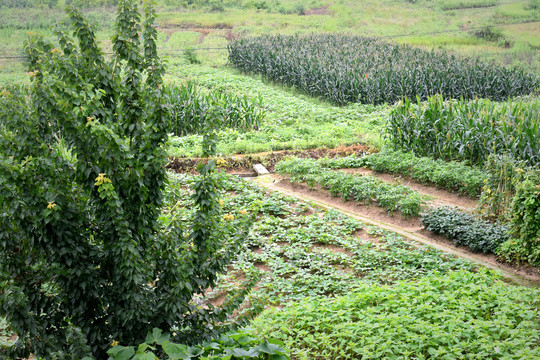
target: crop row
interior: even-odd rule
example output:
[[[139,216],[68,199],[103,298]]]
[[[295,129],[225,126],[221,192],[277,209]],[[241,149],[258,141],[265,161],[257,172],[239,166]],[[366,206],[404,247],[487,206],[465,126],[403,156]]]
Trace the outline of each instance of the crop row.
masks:
[[[440,51],[427,51],[404,45],[393,44],[371,38],[341,34],[316,34],[304,36],[284,36],[278,35],[239,39],[228,44],[229,61],[232,65],[244,72],[263,75],[267,79],[289,85],[313,95],[325,98],[337,104],[356,102],[377,104],[386,102],[393,103],[406,97],[424,99],[435,94],[441,94],[446,98],[466,98],[471,99],[477,97],[501,100],[535,91],[539,85],[539,78],[518,69],[509,69],[472,59],[459,57]]]
[[[517,160],[522,160],[537,167],[540,163],[540,105],[539,101],[525,102],[510,102],[499,104],[484,100],[464,101],[443,101],[442,96],[433,96],[425,102],[407,100],[398,104],[392,112],[388,121],[387,134],[393,146],[424,156],[447,159],[465,160],[475,163],[484,163],[490,154],[508,154]]]
[[[257,102],[244,96],[238,96],[234,94],[222,91],[211,91],[207,93],[201,92],[193,83],[189,82],[178,86],[170,86],[165,89],[170,106],[171,122],[171,132],[178,136],[203,133],[209,129],[220,130],[226,128],[232,128],[241,131],[258,129],[266,115],[262,108],[262,101],[260,97]]]
[[[334,148],[343,145],[357,144],[361,133],[364,141],[372,145],[380,142],[381,129],[388,114],[387,108],[382,106],[367,106],[360,104],[352,104],[346,107],[338,107],[298,97],[291,93],[265,83],[261,80],[233,73],[229,70],[189,65],[181,65],[171,69],[171,81],[179,81],[188,78],[199,87],[216,91],[237,94],[256,100],[260,96],[263,100],[263,107],[267,115],[257,131],[242,131],[235,129],[226,129],[219,132],[218,152],[224,155],[243,153],[253,153],[280,150],[290,150],[311,149],[323,147]],[[169,151],[170,155],[194,157],[200,156],[200,136],[196,135],[180,139],[173,138],[174,144]]]
[[[374,201],[388,212],[400,211],[403,217],[418,216],[425,201],[425,197],[408,187],[401,185],[388,183],[368,175],[361,176],[349,174],[339,171],[333,171],[322,167],[320,163],[315,160],[307,159],[288,159],[277,164],[275,168],[276,172],[289,175],[292,182],[306,182],[309,188],[313,188],[318,185],[327,190],[335,197],[339,196],[346,200],[353,200],[362,204],[370,204]]]
[[[461,162],[452,161],[448,162],[440,159],[436,160],[426,157],[418,157],[411,153],[407,153],[402,151],[395,151],[385,148],[381,152],[360,157],[351,155],[351,156],[340,158],[326,158],[319,160],[323,166],[335,169],[342,168],[353,168],[366,167],[378,172],[382,172],[403,175],[427,184],[432,184],[438,187],[475,197],[481,194],[485,179],[491,176],[487,173],[479,169],[465,164]]]

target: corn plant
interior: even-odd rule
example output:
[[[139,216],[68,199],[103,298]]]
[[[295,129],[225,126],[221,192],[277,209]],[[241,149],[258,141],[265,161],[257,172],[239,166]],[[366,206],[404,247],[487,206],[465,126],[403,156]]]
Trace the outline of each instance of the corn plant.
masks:
[[[341,34],[318,34],[305,36],[284,36],[278,35],[239,39],[228,44],[228,59],[230,64],[247,73],[260,74],[265,78],[292,86],[307,93],[327,99],[338,104],[356,102],[377,104],[386,102],[393,103],[405,97],[418,97],[423,100],[435,94],[441,94],[446,98],[469,98],[480,97],[503,101],[509,97],[531,93],[538,89],[540,82],[538,77],[527,73],[520,69],[512,69],[485,63],[475,59],[463,58],[440,51],[427,51],[404,45],[393,44],[372,38]]]
[[[387,136],[395,147],[408,151],[412,151],[418,155],[445,159],[466,160],[472,163],[484,163],[490,154],[507,154],[518,160],[523,160],[529,165],[539,166],[540,162],[540,105],[538,101],[528,102],[510,102],[498,104],[485,100],[464,101],[444,101],[442,96],[435,96],[422,103],[419,97],[416,102],[407,99],[396,106],[389,117],[387,129]]]
[[[170,112],[172,123],[171,132],[178,136],[182,136],[204,132],[207,123],[212,123],[217,128],[231,128],[239,130],[244,130],[258,129],[265,116],[265,112],[262,108],[262,98],[259,98],[255,101],[244,95],[243,97],[230,93],[218,91],[211,91],[207,93],[202,93],[192,82],[188,82],[179,86],[171,86],[164,88],[170,104]]]

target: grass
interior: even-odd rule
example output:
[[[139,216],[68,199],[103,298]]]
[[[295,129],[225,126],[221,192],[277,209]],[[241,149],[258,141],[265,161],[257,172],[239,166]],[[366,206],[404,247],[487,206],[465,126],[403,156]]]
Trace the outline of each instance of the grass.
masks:
[[[383,119],[389,110],[387,106],[366,106],[355,104],[344,107],[335,106],[303,96],[299,97],[293,90],[285,88],[277,88],[258,79],[239,75],[228,69],[217,69],[193,65],[172,65],[169,71],[168,81],[188,80],[203,88],[221,90],[255,99],[262,96],[262,104],[267,116],[257,132],[241,132],[234,130],[224,130],[219,132],[218,152],[223,156],[238,153],[252,153],[276,150],[305,149],[320,147],[333,147],[364,142],[376,147],[381,145],[380,131],[383,123]],[[173,156],[199,156],[201,152],[200,146],[202,139],[199,135],[187,137],[173,137],[170,142],[169,153]]]
[[[402,0],[368,0],[364,1],[342,0],[329,4],[325,2],[289,1],[282,0],[277,2],[265,1],[270,6],[259,10],[252,4],[265,2],[239,1],[221,11],[211,11],[208,6],[194,6],[185,8],[167,5],[165,1],[159,1],[158,17],[159,31],[166,35],[159,38],[158,47],[177,50],[181,46],[209,47],[213,45],[224,46],[231,37],[275,33],[287,34],[321,32],[343,32],[368,36],[391,36],[407,34],[410,38],[400,38],[399,41],[428,47],[442,47],[463,54],[480,54],[484,58],[491,59],[500,64],[524,64],[521,59],[512,60],[516,48],[528,43],[532,35],[522,39],[520,29],[507,28],[505,32],[514,42],[511,48],[492,50],[483,46],[487,43],[473,40],[463,40],[470,36],[460,29],[539,18],[538,10],[528,6],[528,2],[498,5],[494,7],[445,11],[440,8],[447,0],[412,3]],[[0,33],[1,55],[21,54],[22,42],[28,30],[39,32],[50,38],[52,33],[48,28],[56,21],[65,18],[59,5],[56,9],[14,9],[0,8],[3,29]],[[110,25],[115,15],[115,10],[111,8],[90,8],[83,11],[96,22],[98,39],[105,41],[110,38]],[[226,62],[225,52],[219,54],[206,52],[203,58],[206,65],[222,65]],[[295,10],[302,3],[307,10],[330,4],[325,15],[300,15]],[[195,33],[182,35],[186,27],[229,27],[229,29],[208,29],[209,34],[203,37]],[[417,34],[439,32],[448,30],[457,32],[421,36],[424,40],[419,40]],[[526,49],[526,56],[537,56],[535,49]],[[531,70],[540,72],[540,66],[537,61],[532,64]],[[172,55],[173,60],[181,56],[180,52]],[[0,71],[10,68],[0,66]],[[225,1],[225,5],[234,3]],[[175,40],[176,35],[182,40]]]

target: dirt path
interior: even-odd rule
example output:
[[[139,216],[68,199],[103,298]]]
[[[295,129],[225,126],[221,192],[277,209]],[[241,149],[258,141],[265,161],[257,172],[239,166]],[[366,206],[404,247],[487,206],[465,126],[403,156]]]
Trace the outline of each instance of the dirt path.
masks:
[[[418,219],[403,219],[399,214],[389,215],[382,209],[375,206],[361,206],[351,202],[344,202],[339,198],[331,197],[326,191],[319,189],[310,190],[303,184],[292,184],[288,181],[272,174],[261,177],[253,178],[253,181],[270,190],[278,191],[305,201],[311,201],[316,205],[326,209],[334,209],[346,215],[367,223],[398,233],[407,239],[431,246],[443,251],[469,260],[489,268],[500,271],[504,277],[522,285],[533,286],[540,286],[540,275],[537,269],[531,268],[517,268],[498,262],[494,255],[488,255],[481,253],[474,253],[463,247],[456,247],[452,242],[441,236],[436,235],[423,229]],[[452,194],[446,192],[448,196]]]

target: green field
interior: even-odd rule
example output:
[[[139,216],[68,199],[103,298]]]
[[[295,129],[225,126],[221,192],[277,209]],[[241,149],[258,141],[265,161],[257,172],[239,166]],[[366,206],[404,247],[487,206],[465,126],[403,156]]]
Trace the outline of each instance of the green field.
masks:
[[[0,324],[0,359],[26,359],[33,353],[43,360],[266,359],[282,360],[373,359],[540,359],[540,169],[540,36],[540,4],[538,0],[157,0],[156,17],[140,29],[119,25],[126,32],[115,39],[116,0],[0,0],[0,259]],[[76,4],[92,25],[104,55],[57,42],[52,26],[65,19],[64,5]],[[275,173],[252,182],[224,172],[244,172],[259,160]],[[475,203],[474,209],[448,208],[435,202],[443,190]],[[319,195],[317,204],[275,191],[277,184]],[[25,40],[37,33],[56,45],[32,43],[32,64],[25,58]],[[166,61],[163,76],[151,45],[154,37],[158,55]],[[426,236],[446,251],[413,240]],[[129,49],[129,36],[142,44]],[[127,45],[126,55],[118,55],[119,44]],[[363,216],[358,207],[379,212]],[[279,39],[294,39],[292,48]],[[501,273],[479,264],[503,268]],[[238,65],[250,56],[250,66]],[[380,52],[365,44],[375,42]]]

